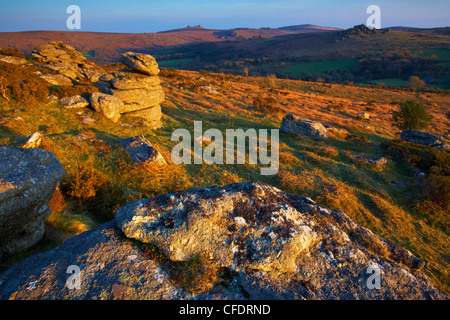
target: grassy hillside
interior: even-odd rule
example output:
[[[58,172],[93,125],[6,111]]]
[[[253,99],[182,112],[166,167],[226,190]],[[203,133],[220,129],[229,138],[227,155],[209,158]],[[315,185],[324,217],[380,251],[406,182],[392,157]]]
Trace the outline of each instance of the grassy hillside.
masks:
[[[447,78],[450,74],[449,57],[449,34],[431,29],[416,29],[412,31],[390,30],[370,30],[360,25],[348,30],[279,36],[265,39],[255,39],[243,41],[210,42],[163,48],[152,48],[145,51],[156,56],[159,61],[178,59],[193,59],[188,63],[182,64],[179,68],[193,70],[205,69],[214,72],[222,72],[238,74],[244,74],[246,69],[252,76],[263,76],[274,74],[281,78],[309,80],[315,81],[319,77],[330,83],[343,83],[350,82],[368,84],[385,80],[385,85],[407,85],[407,81],[410,76],[434,79],[429,84],[431,88],[449,89],[450,84]],[[388,79],[402,79],[393,82]]]
[[[42,99],[34,104],[22,103],[17,99],[0,97],[0,145],[21,146],[29,135],[37,131],[44,135],[43,148],[53,152],[65,167],[67,174],[51,202],[53,213],[47,220],[46,236],[39,245],[0,263],[3,269],[29,255],[56,245],[68,238],[112,219],[114,210],[127,202],[191,187],[204,187],[251,180],[259,180],[291,193],[307,196],[326,207],[340,209],[373,232],[396,242],[428,262],[425,271],[443,291],[450,293],[450,278],[448,272],[449,255],[448,180],[440,181],[440,175],[433,175],[433,170],[448,170],[449,153],[392,141],[399,138],[399,133],[391,124],[391,111],[397,108],[399,102],[412,99],[427,105],[434,117],[429,131],[449,137],[450,129],[448,114],[449,92],[419,92],[266,78],[163,69],[160,75],[167,100],[162,104],[164,128],[152,130],[138,124],[135,119],[124,117],[118,125],[96,113],[92,113],[90,124],[83,124],[81,111],[63,109],[56,103],[48,103]],[[333,136],[323,141],[316,141],[280,132],[280,167],[277,175],[261,177],[259,165],[174,165],[170,159],[171,150],[179,142],[171,141],[171,134],[177,128],[187,128],[192,134],[194,121],[203,120],[203,131],[215,127],[224,133],[227,128],[277,129],[285,113],[294,113],[349,132],[335,130]],[[117,143],[120,139],[143,134],[163,155],[170,164],[165,167],[133,164],[129,157]],[[258,110],[252,105],[257,97],[273,97],[278,105]],[[385,167],[379,168],[364,161],[364,157],[374,158],[384,156],[390,159]],[[419,165],[429,156],[432,161],[420,169],[427,172],[427,178],[416,177],[412,159]],[[211,85],[219,90],[220,94],[209,94],[198,89],[202,85]],[[441,201],[422,191],[426,189],[437,192],[447,200]],[[355,115],[360,112],[370,112],[370,120],[357,120]],[[52,92],[64,97],[64,91]]]

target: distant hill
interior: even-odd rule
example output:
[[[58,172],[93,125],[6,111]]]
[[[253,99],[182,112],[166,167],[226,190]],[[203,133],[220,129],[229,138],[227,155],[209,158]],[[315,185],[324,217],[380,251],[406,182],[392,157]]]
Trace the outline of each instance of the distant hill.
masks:
[[[352,82],[373,84],[406,85],[410,76],[418,76],[424,79],[433,79],[430,85],[445,89],[450,88],[450,53],[448,28],[416,29],[412,31],[396,30],[389,28],[379,30],[360,25],[349,29],[323,32],[298,32],[269,38],[251,38],[245,41],[206,42],[166,48],[153,48],[146,51],[156,57],[161,66],[180,69],[199,70],[203,69],[212,72],[241,74],[246,73],[255,76],[265,76],[273,74],[278,77],[307,80],[315,80],[320,78],[328,82]],[[294,26],[287,29],[308,30],[316,26]]]
[[[286,30],[300,32],[308,33],[311,32],[315,32],[332,31],[341,30],[343,29],[328,27],[324,27],[315,25],[307,24],[302,24],[304,25],[299,25],[289,26],[278,28],[278,29],[282,30]]]
[[[195,43],[268,38],[293,34],[335,30],[331,28],[308,25],[285,27],[287,28],[262,28],[258,29],[248,28],[239,28],[222,30],[210,29],[206,29],[199,25],[153,33],[114,33],[94,32],[58,31],[0,32],[0,48],[12,47],[18,49],[28,55],[36,46],[53,41],[61,41],[74,47],[79,51],[84,52],[95,52],[89,58],[98,63],[109,63],[117,61],[121,53],[131,50],[149,50]]]
[[[200,25],[196,26],[188,26],[184,28],[173,29],[169,30],[162,31],[156,32],[159,33],[166,33],[183,32],[200,31],[207,31],[209,30],[204,28]]]
[[[418,28],[410,27],[398,26],[394,26],[388,29],[398,31],[417,32],[434,34],[449,35],[450,35],[450,27],[429,28]]]

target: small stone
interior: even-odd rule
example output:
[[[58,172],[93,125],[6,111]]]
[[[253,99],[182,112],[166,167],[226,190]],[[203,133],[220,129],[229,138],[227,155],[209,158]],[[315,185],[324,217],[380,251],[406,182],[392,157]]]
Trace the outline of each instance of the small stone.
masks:
[[[43,136],[38,132],[36,132],[29,136],[26,142],[23,146],[23,148],[39,148],[41,145]]]
[[[84,108],[89,106],[89,102],[84,98],[80,96],[75,96],[71,97],[61,98],[61,107],[66,108],[64,109],[80,108]]]
[[[320,140],[328,138],[327,130],[322,123],[290,114],[288,114],[283,118],[280,130],[287,133],[297,134],[312,139],[316,140]]]
[[[156,163],[160,165],[166,165],[167,163],[163,157],[158,150],[151,145],[149,141],[142,136],[137,136],[121,140],[119,143],[131,156],[132,161],[139,163]]]
[[[360,120],[368,120],[370,117],[369,113],[365,112],[361,113],[358,113],[356,116],[357,119]]]

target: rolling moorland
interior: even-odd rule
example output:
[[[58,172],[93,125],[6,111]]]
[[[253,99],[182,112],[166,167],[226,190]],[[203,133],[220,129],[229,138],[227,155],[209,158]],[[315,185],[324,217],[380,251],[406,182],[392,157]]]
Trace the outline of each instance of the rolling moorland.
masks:
[[[297,79],[333,83],[352,83],[371,86],[376,85],[392,87],[407,87],[409,77],[417,76],[425,80],[430,88],[450,90],[450,67],[449,28],[421,29],[417,28],[395,27],[378,30],[371,30],[362,25],[346,30],[309,25],[300,25],[278,28],[215,30],[203,28],[199,26],[153,33],[134,34],[49,31],[17,32],[12,39],[10,33],[0,33],[0,47],[16,48],[28,54],[37,46],[55,40],[61,41],[72,46],[97,63],[113,63],[118,61],[122,53],[129,51],[141,52],[155,56],[161,67],[198,71],[203,70],[220,73],[245,74],[255,76],[263,76],[274,75],[279,78]]]
[[[155,130],[133,116],[122,116],[119,122],[114,122],[97,113],[83,113],[78,110],[61,108],[60,99],[78,94],[84,97],[100,89],[91,82],[78,80],[67,86],[55,86],[37,76],[35,72],[55,74],[28,56],[26,65],[13,67],[0,61],[3,79],[10,86],[4,86],[0,96],[0,145],[21,147],[32,133],[38,132],[43,136],[41,148],[53,152],[67,172],[50,203],[51,214],[46,220],[45,236],[37,245],[1,261],[1,271],[36,253],[48,250],[76,235],[92,229],[114,218],[114,211],[125,204],[140,199],[195,187],[224,186],[235,182],[260,181],[290,193],[309,197],[326,208],[342,210],[351,218],[374,233],[402,246],[427,263],[423,271],[445,293],[449,293],[450,280],[448,274],[449,252],[449,152],[416,145],[400,140],[400,130],[393,125],[392,114],[403,101],[414,100],[426,106],[433,118],[427,131],[441,136],[448,144],[450,131],[448,106],[449,94],[446,90],[373,87],[276,78],[269,76],[250,76],[200,71],[178,70],[162,68],[159,75],[166,99],[161,102],[163,127]],[[203,121],[203,129],[216,128],[223,132],[229,128],[278,129],[285,114],[297,114],[334,128],[327,139],[319,141],[280,132],[280,169],[275,176],[260,176],[260,165],[174,165],[169,154],[177,142],[171,140],[172,131],[180,127],[193,132],[193,121]],[[143,134],[161,153],[169,165],[134,164],[118,143],[122,139]],[[121,63],[101,65],[109,73],[124,68]],[[386,156],[387,163],[379,166],[368,160]],[[368,119],[357,118],[357,114],[365,112],[370,115]],[[13,85],[17,80],[22,82],[21,86]]]
[[[111,63],[119,61],[120,55],[124,52],[129,51],[148,50],[156,48],[176,47],[182,45],[194,43],[199,43],[266,38],[271,38],[276,36],[303,33],[321,32],[330,30],[340,30],[335,28],[330,28],[311,25],[301,25],[276,29],[272,28],[263,28],[259,29],[241,28],[225,30],[206,29],[200,26],[189,26],[184,28],[153,33],[143,33],[139,34],[119,33],[82,32],[64,31],[39,31],[4,33],[0,33],[0,48],[16,48],[28,55],[32,50],[38,46],[53,41],[61,41],[76,48],[81,52],[84,52],[93,61],[100,63]]]
[[[158,48],[141,51],[154,55],[163,66],[195,70],[204,69],[208,71],[265,76],[272,74],[280,78],[299,79],[335,83],[351,83],[371,85],[381,83],[388,86],[407,86],[407,81],[410,76],[418,76],[426,80],[431,87],[445,89],[449,89],[449,78],[450,72],[449,61],[450,57],[448,28],[432,29],[404,29],[400,28],[373,30],[361,25],[347,30],[338,30],[325,32],[296,34],[241,41],[211,42],[185,45],[180,47]]]

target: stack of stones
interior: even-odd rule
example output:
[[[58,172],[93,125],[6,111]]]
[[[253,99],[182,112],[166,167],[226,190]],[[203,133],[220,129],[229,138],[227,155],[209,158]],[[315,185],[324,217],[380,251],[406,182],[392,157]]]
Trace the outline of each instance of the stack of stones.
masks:
[[[165,99],[165,95],[160,84],[160,80],[158,76],[159,70],[156,60],[151,56],[146,54],[127,52],[121,56],[121,61],[127,68],[104,75],[100,80],[103,80],[104,85],[101,89],[102,92],[120,100],[123,104],[121,107],[120,114],[142,118],[146,120],[149,126],[155,129],[160,128],[162,125],[160,120],[162,115],[160,104]]]

